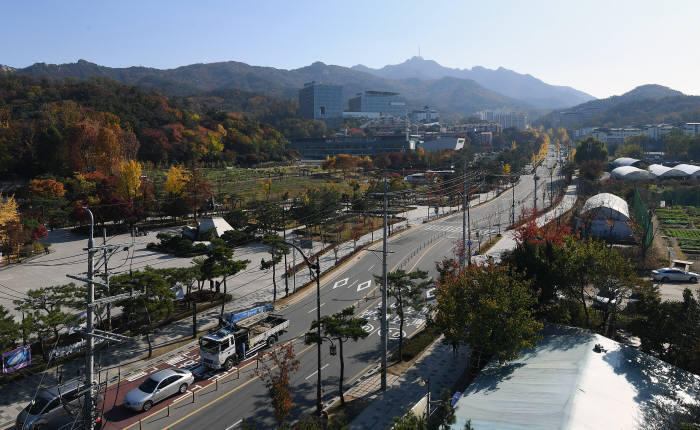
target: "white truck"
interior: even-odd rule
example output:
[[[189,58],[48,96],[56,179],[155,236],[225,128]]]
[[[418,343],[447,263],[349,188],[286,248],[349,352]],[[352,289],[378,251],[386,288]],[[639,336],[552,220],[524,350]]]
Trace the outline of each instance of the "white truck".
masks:
[[[212,369],[223,369],[228,370],[245,359],[276,342],[289,326],[289,321],[281,316],[273,313],[274,309],[273,305],[265,305],[232,315],[222,321],[223,327],[200,338],[200,364]]]

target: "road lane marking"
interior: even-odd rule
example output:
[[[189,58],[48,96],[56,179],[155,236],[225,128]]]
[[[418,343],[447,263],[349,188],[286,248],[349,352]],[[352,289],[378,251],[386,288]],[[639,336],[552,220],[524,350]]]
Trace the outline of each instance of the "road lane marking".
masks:
[[[305,380],[307,380],[312,377],[318,373],[318,369],[317,371],[315,371],[311,374],[306,377]],[[329,366],[330,364],[328,363],[321,367],[321,371],[322,370]]]
[[[239,419],[237,422],[230,426],[225,429],[228,430],[229,430],[236,426],[242,422],[242,419]]]
[[[370,287],[372,282],[373,281],[369,280],[362,283],[358,284],[357,288],[357,292],[359,292]]]
[[[193,415],[208,407],[226,397],[227,397],[252,382],[260,378],[260,375],[257,375],[228,392],[223,394],[215,399],[195,410],[180,418],[171,424],[162,428],[166,430],[178,424]],[[298,356],[317,345],[313,344],[303,349],[297,354],[294,356]],[[137,422],[128,427],[130,427],[139,423]],[[275,370],[276,366],[271,369],[271,370]]]
[[[335,289],[346,285],[349,279],[347,277],[334,283],[332,289]]]
[[[307,314],[309,314],[314,311],[317,310],[317,307],[314,307],[314,308],[307,312]],[[320,307],[322,307],[326,304],[325,302],[321,304]]]
[[[425,256],[429,251],[444,240],[444,236],[443,238],[439,240],[425,250],[416,261],[414,265],[408,270],[409,273],[412,272],[419,263]]]
[[[128,381],[132,382],[142,377],[147,375],[147,373],[142,371],[142,372],[137,373],[126,378]]]
[[[369,267],[368,271],[370,271],[376,266],[374,265],[373,265]]]

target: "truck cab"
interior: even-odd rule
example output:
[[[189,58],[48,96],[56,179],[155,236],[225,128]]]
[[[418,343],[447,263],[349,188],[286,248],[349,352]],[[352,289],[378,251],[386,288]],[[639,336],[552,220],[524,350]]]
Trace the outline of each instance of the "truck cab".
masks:
[[[275,309],[268,305],[232,315],[221,322],[223,327],[200,338],[200,361],[204,366],[214,369],[223,369],[228,370],[257,351],[268,346],[277,341],[279,337],[289,325],[289,321],[280,316],[270,313]]]

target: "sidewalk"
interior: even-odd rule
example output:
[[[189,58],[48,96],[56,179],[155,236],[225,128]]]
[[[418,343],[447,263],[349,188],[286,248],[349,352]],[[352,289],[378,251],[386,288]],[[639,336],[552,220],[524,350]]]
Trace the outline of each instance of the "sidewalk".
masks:
[[[429,383],[432,401],[440,398],[440,391],[446,387],[451,389],[456,380],[466,367],[468,361],[469,349],[465,347],[460,347],[455,355],[451,346],[442,344],[441,338],[433,343],[411,367],[399,377],[387,373],[387,391],[382,393],[380,387],[380,374],[376,373],[355,383],[353,387],[346,392],[346,399],[364,397],[371,402],[349,425],[350,430],[384,429],[389,428],[394,417],[403,415],[415,405],[427,392]],[[420,382],[425,380],[426,384]]]
[[[554,220],[571,209],[574,205],[577,199],[576,180],[574,180],[572,184],[568,186],[566,191],[562,199],[557,206],[536,219],[537,225],[541,227]],[[515,234],[515,230],[508,230],[503,234],[501,239],[493,245],[493,247],[485,254],[473,257],[473,261],[481,263],[485,262],[492,258],[495,263],[500,262],[503,253],[510,251],[516,247]]]

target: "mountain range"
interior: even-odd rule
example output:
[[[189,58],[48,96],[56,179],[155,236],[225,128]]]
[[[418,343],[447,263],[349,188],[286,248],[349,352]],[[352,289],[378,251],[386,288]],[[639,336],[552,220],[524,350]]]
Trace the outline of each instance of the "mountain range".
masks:
[[[160,91],[169,96],[190,96],[230,89],[255,92],[286,99],[297,99],[298,90],[307,82],[314,81],[343,86],[345,100],[366,89],[393,91],[401,93],[407,100],[409,109],[430,105],[447,114],[468,116],[482,109],[512,109],[542,112],[542,108],[552,108],[570,106],[593,98],[591,96],[568,87],[558,87],[547,84],[529,75],[523,75],[504,69],[493,70],[477,67],[467,70],[445,68],[433,61],[415,57],[402,64],[375,70],[358,66],[350,68],[317,62],[305,67],[289,70],[249,65],[234,61],[189,65],[171,69],[160,69],[144,67],[115,68],[98,65],[84,60],[60,65],[41,63],[18,69],[1,66],[16,73],[35,77],[72,78],[85,79],[92,76],[107,77],[123,83]]]
[[[691,96],[661,85],[650,84],[636,87],[632,90],[621,95],[586,102],[570,108],[554,111],[538,119],[537,123],[549,127],[562,126],[572,128],[588,126],[620,127],[650,123],[671,123],[700,121],[700,96]]]
[[[359,65],[353,66],[352,69],[372,74],[387,79],[408,79],[433,80],[448,77],[472,80],[485,88],[515,99],[522,100],[532,106],[538,108],[550,109],[571,106],[595,99],[591,95],[567,86],[557,86],[548,84],[528,74],[522,74],[500,67],[494,70],[478,66],[470,69],[447,68],[432,60],[426,60],[418,55],[400,64],[394,65],[387,65],[380,69],[374,69]]]

